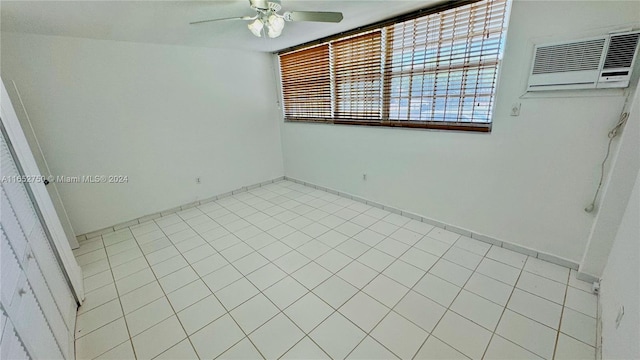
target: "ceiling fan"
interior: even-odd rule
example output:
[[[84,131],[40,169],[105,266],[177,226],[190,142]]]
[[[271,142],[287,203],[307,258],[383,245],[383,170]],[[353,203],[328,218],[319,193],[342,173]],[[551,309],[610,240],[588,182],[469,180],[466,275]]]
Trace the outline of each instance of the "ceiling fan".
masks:
[[[287,11],[281,14],[277,12],[281,10],[281,0],[249,0],[251,8],[258,13],[253,16],[247,16],[196,21],[190,23],[191,25],[217,21],[236,20],[240,20],[253,21],[247,25],[249,29],[256,37],[261,37],[264,31],[269,38],[275,38],[280,36],[284,27],[285,21],[307,21],[322,22],[339,23],[343,18],[343,14],[339,12]]]

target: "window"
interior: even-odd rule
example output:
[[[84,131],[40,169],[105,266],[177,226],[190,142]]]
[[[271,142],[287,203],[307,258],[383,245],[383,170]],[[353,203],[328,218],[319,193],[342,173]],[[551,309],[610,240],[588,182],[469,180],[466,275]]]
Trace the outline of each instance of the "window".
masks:
[[[318,41],[279,53],[285,121],[308,121],[344,124],[374,125],[463,130],[490,131],[497,75],[503,48],[507,0],[458,1],[452,9],[449,2],[447,8],[432,8],[370,26],[364,29]]]

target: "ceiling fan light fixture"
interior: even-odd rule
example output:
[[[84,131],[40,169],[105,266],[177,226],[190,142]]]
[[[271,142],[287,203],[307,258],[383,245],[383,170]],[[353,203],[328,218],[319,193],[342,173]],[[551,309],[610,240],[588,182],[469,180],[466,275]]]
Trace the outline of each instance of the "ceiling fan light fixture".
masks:
[[[264,24],[261,20],[261,19],[257,19],[249,24],[248,23],[248,28],[254,35],[258,37],[262,37],[262,32]]]
[[[276,14],[271,14],[268,18],[266,24],[268,31],[268,36],[271,38],[275,38],[280,36],[284,27],[285,20],[280,16]]]

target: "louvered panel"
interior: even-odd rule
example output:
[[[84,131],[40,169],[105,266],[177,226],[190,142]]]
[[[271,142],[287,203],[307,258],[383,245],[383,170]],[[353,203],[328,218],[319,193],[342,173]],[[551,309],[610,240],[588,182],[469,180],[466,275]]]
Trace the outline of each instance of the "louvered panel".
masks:
[[[7,321],[4,330],[0,339],[0,358],[10,360],[17,360],[30,359],[30,358],[19,337],[10,321]]]
[[[14,299],[14,295],[17,290],[18,282],[22,273],[22,269],[14,252],[9,243],[4,231],[4,227],[2,227],[2,236],[0,246],[1,272],[1,281],[2,286],[0,287],[1,293],[0,300],[5,308],[12,306],[12,300]]]
[[[289,54],[280,57],[280,64],[285,117],[290,119],[297,118],[306,118],[313,119],[330,118],[332,109],[331,88],[331,80],[329,60],[329,46],[325,44]]]
[[[64,352],[65,358],[69,358],[68,350],[67,346],[68,342],[69,330],[63,319],[61,312],[58,309],[55,301],[50,291],[40,268],[37,263],[30,265],[27,270],[27,278],[35,296],[44,314],[47,314],[46,320],[52,332],[61,348]]]
[[[381,87],[382,73],[382,40],[381,30],[332,43],[332,53],[335,72],[334,78],[335,88],[335,108],[334,117],[346,119],[380,120],[382,109]]]
[[[47,312],[53,318],[62,317],[68,329],[73,329],[75,320],[74,316],[68,316],[68,311],[69,307],[75,307],[75,301],[68,293],[60,290],[68,287],[61,269],[49,244],[43,229],[39,222],[30,235],[28,239],[36,261],[43,274],[47,274],[46,279],[46,286],[49,295],[43,292],[43,296],[51,298],[56,306],[50,308],[51,313]],[[62,347],[65,342],[60,342]]]
[[[30,200],[23,183],[8,181],[10,182],[2,182],[2,186],[5,190],[10,201],[14,212],[25,233],[27,233],[35,224],[38,220]],[[3,176],[18,176],[20,175],[10,152],[5,142],[3,142],[1,151],[2,167],[2,172]]]
[[[31,355],[35,358],[39,358],[59,359],[63,358],[62,354],[50,327],[29,284],[25,283],[22,287],[25,293],[21,296],[20,307],[17,311],[15,321],[12,317],[12,321],[17,328],[17,331],[23,341],[28,348]]]
[[[538,47],[536,50],[532,75],[576,71],[597,70],[599,66],[601,57],[605,42],[605,38],[593,40],[562,44]]]
[[[21,262],[25,254],[25,250],[27,247],[27,240],[16,217],[4,187],[1,187],[1,192],[0,203],[2,216],[0,218],[0,222],[8,239],[11,239],[11,245],[17,257]]]
[[[612,36],[610,42],[604,64],[603,69],[622,68],[631,67],[638,43],[640,37],[640,33],[634,33],[622,35]]]

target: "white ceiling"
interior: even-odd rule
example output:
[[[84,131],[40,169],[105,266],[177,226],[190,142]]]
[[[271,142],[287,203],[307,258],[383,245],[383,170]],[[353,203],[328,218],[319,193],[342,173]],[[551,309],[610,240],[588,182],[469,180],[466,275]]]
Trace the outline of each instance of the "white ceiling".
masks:
[[[128,41],[219,48],[230,48],[260,51],[274,51],[354,28],[436,3],[438,0],[421,0],[403,1],[389,0],[367,1],[325,1],[283,0],[283,11],[341,11],[344,15],[344,19],[340,24],[307,22],[287,22],[281,37],[274,39],[256,38],[248,31],[246,21],[229,21],[192,25],[188,22],[206,19],[253,15],[248,0],[188,1],[4,1],[0,2],[1,30],[19,32],[98,39]]]

